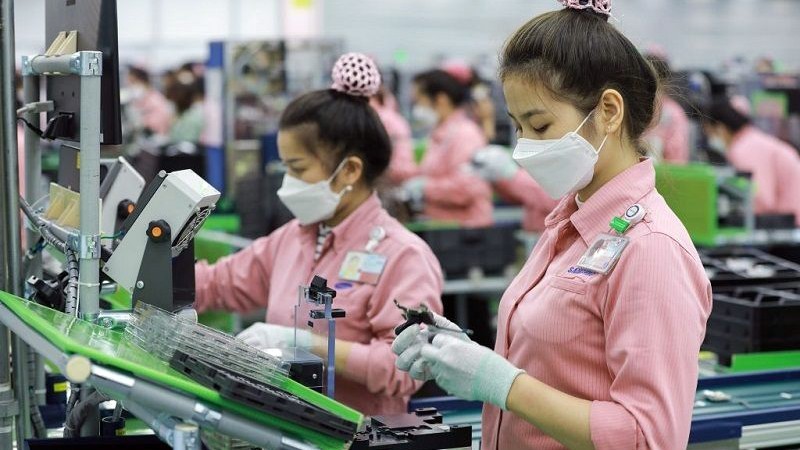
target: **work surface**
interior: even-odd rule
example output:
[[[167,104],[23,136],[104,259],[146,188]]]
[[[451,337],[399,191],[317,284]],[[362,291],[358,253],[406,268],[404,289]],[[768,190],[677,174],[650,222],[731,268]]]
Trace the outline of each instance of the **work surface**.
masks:
[[[325,449],[335,449],[344,448],[344,442],[319,433],[312,429],[296,425],[240,403],[223,398],[217,391],[204,387],[169,367],[169,363],[153,356],[124,338],[123,333],[86,322],[34,303],[26,301],[0,291],[0,318],[4,323],[16,319],[21,320],[31,333],[37,333],[65,355],[81,355],[90,359],[93,363],[166,387],[175,392],[201,401],[211,407],[230,412],[256,423],[294,435]],[[364,419],[360,413],[303,386],[287,378],[280,388],[354,423],[361,423]]]

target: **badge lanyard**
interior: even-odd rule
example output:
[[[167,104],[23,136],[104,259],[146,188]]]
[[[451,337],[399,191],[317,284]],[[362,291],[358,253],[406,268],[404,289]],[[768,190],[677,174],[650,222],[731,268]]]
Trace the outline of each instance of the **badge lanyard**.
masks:
[[[600,274],[607,274],[611,272],[620,258],[629,241],[624,235],[630,228],[642,220],[646,214],[645,208],[639,204],[634,204],[626,210],[622,217],[616,216],[611,219],[609,232],[599,235],[583,255],[576,266]]]

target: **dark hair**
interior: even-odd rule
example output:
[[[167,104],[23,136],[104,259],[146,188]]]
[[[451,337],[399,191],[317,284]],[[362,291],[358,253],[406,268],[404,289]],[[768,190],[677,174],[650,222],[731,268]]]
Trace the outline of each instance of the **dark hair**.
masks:
[[[662,57],[652,53],[646,53],[644,56],[646,60],[650,63],[653,68],[658,76],[661,83],[669,83],[672,78],[672,72],[668,61]]]
[[[569,102],[587,115],[596,107],[605,88],[620,91],[625,107],[625,119],[624,128],[632,140],[638,141],[651,122],[654,114],[656,94],[659,86],[658,79],[651,66],[641,55],[635,46],[620,32],[607,22],[607,17],[589,10],[564,9],[536,16],[516,31],[505,44],[500,59],[500,77],[502,81],[511,76],[520,76],[532,81],[540,82],[554,95]]]
[[[187,83],[185,82],[177,81],[167,87],[164,96],[174,104],[176,113],[182,114],[190,108],[196,99],[196,89],[194,80]]]
[[[368,186],[373,186],[375,182],[388,168],[391,157],[391,143],[387,133],[377,114],[369,104],[367,98],[343,93],[330,89],[308,92],[293,100],[283,112],[279,124],[279,130],[286,130],[302,126],[300,136],[307,149],[321,159],[330,171],[334,170],[338,164],[348,156],[358,156],[364,163],[363,176]]]
[[[436,69],[417,74],[412,80],[417,85],[421,92],[432,99],[441,93],[447,96],[450,101],[457,107],[462,105],[468,100],[469,94],[469,88],[444,70]]]
[[[145,70],[139,67],[135,66],[130,66],[128,69],[128,75],[146,84],[146,85],[150,85],[150,77],[149,73]]]
[[[703,116],[704,123],[718,124],[722,124],[734,134],[751,123],[750,118],[735,109],[732,104],[729,97],[725,96],[719,96],[712,99]]]

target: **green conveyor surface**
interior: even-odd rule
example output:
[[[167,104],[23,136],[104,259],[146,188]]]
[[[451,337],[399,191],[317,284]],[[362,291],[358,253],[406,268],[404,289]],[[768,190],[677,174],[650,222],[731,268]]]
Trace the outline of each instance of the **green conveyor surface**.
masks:
[[[169,367],[168,363],[152,355],[125,339],[123,333],[108,329],[0,291],[0,302],[30,327],[61,351],[68,355],[77,354],[87,357],[95,363],[129,373],[141,379],[156,383],[204,402],[209,406],[218,408],[235,413],[254,422],[295,435],[324,449],[340,449],[345,447],[345,442],[322,434],[312,429],[303,427],[267,414],[243,404],[222,398],[217,391],[204,387]],[[344,419],[360,425],[364,419],[361,413],[286,378],[280,388],[329,411]]]

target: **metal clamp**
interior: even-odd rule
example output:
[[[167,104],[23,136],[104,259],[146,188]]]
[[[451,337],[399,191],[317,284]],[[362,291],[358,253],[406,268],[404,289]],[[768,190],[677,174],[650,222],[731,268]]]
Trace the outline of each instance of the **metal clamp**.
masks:
[[[75,249],[78,254],[79,259],[99,259],[101,254],[101,245],[100,234],[96,235],[79,235],[78,249]]]
[[[97,77],[102,76],[102,52],[96,51],[81,51],[70,54],[60,55],[44,55],[22,56],[22,76],[45,75],[75,75],[83,77]]]
[[[200,403],[196,403],[194,406],[194,413],[191,419],[202,425],[207,425],[212,428],[216,429],[222,417],[221,413],[211,409],[204,405]]]
[[[81,51],[72,56],[78,56],[77,61],[71,64],[75,64],[73,73],[74,73],[80,76],[102,76],[102,53],[97,51]]]

